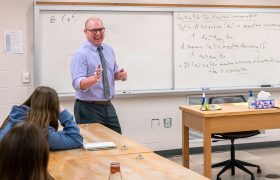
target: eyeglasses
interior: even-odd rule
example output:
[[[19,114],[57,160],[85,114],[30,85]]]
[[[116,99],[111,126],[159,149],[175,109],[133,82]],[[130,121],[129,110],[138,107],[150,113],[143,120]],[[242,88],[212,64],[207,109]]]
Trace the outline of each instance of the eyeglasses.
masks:
[[[104,33],[105,32],[105,28],[101,28],[97,29],[86,29],[86,30],[91,32],[93,34],[97,34],[97,32]]]

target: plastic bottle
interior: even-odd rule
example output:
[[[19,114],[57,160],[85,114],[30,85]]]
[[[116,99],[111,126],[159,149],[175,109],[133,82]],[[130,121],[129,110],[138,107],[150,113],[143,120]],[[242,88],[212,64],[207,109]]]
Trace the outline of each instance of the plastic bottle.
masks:
[[[109,180],[122,180],[122,177],[120,169],[120,163],[118,162],[111,162],[110,165],[110,173]]]
[[[250,91],[250,95],[248,99],[248,108],[250,109],[254,109],[255,107],[255,102],[251,89]]]
[[[207,106],[206,99],[204,91],[201,98],[201,105],[200,109],[203,111],[207,110],[206,109],[206,104]]]

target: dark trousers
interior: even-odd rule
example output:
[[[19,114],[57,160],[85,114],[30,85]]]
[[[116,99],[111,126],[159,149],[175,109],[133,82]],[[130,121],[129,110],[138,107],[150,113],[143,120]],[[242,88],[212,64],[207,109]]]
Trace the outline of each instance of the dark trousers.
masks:
[[[74,111],[75,119],[77,124],[96,123],[100,123],[113,130],[121,134],[121,129],[117,115],[114,107],[111,102],[108,104],[104,105],[100,104],[96,104],[89,102],[78,100],[76,100],[75,103],[74,107]]]

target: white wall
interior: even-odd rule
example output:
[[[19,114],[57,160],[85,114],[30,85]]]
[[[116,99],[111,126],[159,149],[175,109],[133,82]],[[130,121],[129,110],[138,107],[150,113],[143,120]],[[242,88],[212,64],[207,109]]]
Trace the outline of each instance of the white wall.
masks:
[[[1,0],[0,3],[0,119],[2,120],[8,113],[10,109],[12,104],[18,104],[24,101],[33,89],[33,55],[34,51],[33,44],[33,5],[31,0]],[[24,52],[23,54],[4,54],[4,30],[20,30],[23,32]],[[21,83],[21,73],[24,71],[28,71],[32,74],[31,77],[31,83],[25,84]]]
[[[0,3],[0,122],[6,117],[9,112],[12,105],[22,103],[34,89],[34,59],[33,4],[33,0],[1,0]],[[173,95],[175,96],[139,97],[117,97],[114,102],[123,130],[123,134],[135,140],[156,150],[161,150],[181,148],[181,113],[178,107],[188,103],[186,95]],[[280,5],[280,1],[274,0],[252,0],[248,1],[240,0],[172,0],[123,0],[117,2],[132,3],[155,3],[206,4],[225,4],[248,5]],[[4,30],[20,30],[23,32],[24,54],[4,54]],[[279,140],[279,131],[275,130],[270,130],[262,140]],[[25,71],[31,72],[31,82],[26,84],[21,82],[21,73]],[[66,100],[62,100],[62,104],[73,112],[73,105],[74,99],[71,98]],[[164,118],[172,118],[172,126],[169,128],[164,128]],[[275,98],[280,98],[280,92],[272,92]],[[93,2],[116,2],[112,0],[90,1]],[[192,142],[190,146],[201,146],[201,143]],[[56,1],[54,0],[43,0],[46,1]],[[158,121],[151,119],[159,119]]]

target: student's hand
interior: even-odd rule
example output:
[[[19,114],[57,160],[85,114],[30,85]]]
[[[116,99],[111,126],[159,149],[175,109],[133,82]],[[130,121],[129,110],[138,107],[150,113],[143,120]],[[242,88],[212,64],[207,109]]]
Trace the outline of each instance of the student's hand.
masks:
[[[64,109],[64,108],[61,104],[60,107],[60,114]]]

